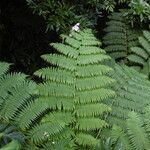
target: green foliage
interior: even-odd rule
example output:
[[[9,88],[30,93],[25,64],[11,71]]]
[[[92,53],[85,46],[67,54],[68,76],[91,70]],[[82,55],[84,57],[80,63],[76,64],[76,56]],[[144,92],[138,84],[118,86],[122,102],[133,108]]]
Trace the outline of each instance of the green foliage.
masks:
[[[1,120],[0,128],[0,136],[1,144],[0,146],[4,148],[6,147],[7,149],[10,145],[14,145],[18,146],[13,141],[17,141],[21,144],[25,145],[26,149],[27,145],[32,147],[33,149],[36,144],[40,144],[47,139],[49,132],[52,135],[62,130],[63,127],[71,120],[72,116],[66,112],[66,113],[62,114],[59,112],[55,114],[51,114],[46,116],[42,119],[42,117],[46,111],[50,108],[47,102],[43,102],[43,99],[36,99],[35,92],[36,94],[36,84],[31,81],[26,80],[26,75],[19,73],[8,73],[9,65],[10,64],[4,63],[0,63],[0,109],[1,107],[0,114],[0,122]],[[67,130],[63,132],[66,136],[66,132],[68,134]],[[63,122],[62,124],[61,120],[62,118]]]
[[[129,7],[130,7],[125,14],[129,20],[133,23],[135,23],[139,21],[139,22],[143,22],[145,23],[150,21],[150,4],[144,0],[131,0],[130,4],[129,2]]]
[[[71,27],[72,26],[78,22],[85,28],[86,27],[92,27],[97,24],[97,22],[98,18],[103,15],[101,15],[103,10],[107,11],[108,12],[114,12],[115,9],[117,5],[124,4],[128,4],[130,0],[121,0],[117,1],[113,0],[75,0],[69,1],[65,0],[61,1],[62,0],[57,0],[57,2],[54,0],[30,0],[26,0],[30,8],[32,8],[33,12],[38,14],[44,17],[45,20],[47,25],[47,31],[50,30],[54,30],[60,33],[66,32],[70,31]]]
[[[115,96],[115,92],[111,90],[111,87],[115,81],[115,80],[107,76],[108,73],[112,71],[112,69],[103,63],[110,59],[110,57],[106,55],[104,50],[97,47],[100,43],[93,35],[91,30],[87,29],[82,31],[77,32],[73,32],[70,36],[62,36],[64,39],[64,43],[55,43],[51,44],[60,54],[47,54],[42,56],[43,59],[52,65],[57,66],[56,68],[52,67],[43,68],[34,73],[45,81],[38,85],[38,90],[39,96],[38,101],[43,101],[42,105],[45,103],[51,111],[46,117],[42,119],[41,125],[34,128],[31,133],[35,142],[39,142],[44,140],[43,134],[46,132],[47,138],[55,143],[62,139],[71,139],[75,145],[79,146],[83,146],[84,148],[88,148],[96,146],[99,141],[96,136],[94,136],[90,131],[95,131],[99,132],[108,125],[103,119],[103,115],[104,115],[111,111],[111,108],[103,103],[106,99],[110,99]],[[42,125],[43,122],[50,123],[45,126]],[[40,134],[36,134],[38,130]]]
[[[114,12],[109,18],[110,19],[107,23],[107,27],[103,30],[107,33],[106,34],[103,39],[103,44],[104,42],[106,52],[107,52],[115,59],[125,59],[128,55],[130,52],[130,47],[136,46],[138,41],[137,36],[138,38],[138,33],[132,28],[131,27],[127,22],[124,17],[123,13]]]
[[[122,144],[123,149],[127,150],[129,149],[134,150],[138,150],[149,149],[150,145],[150,139],[148,133],[146,129],[146,124],[147,126],[145,119],[146,118],[144,114],[144,119],[138,115],[138,114],[134,112],[130,112],[128,116],[128,118],[125,124],[125,127],[123,131],[120,127],[116,126],[114,126],[112,130],[112,134],[111,136],[113,140],[114,143],[120,141]],[[148,112],[144,113],[147,114],[147,113]]]
[[[132,54],[128,56],[129,61],[133,62],[135,64],[132,64],[132,66],[136,66],[138,70],[139,70],[149,76],[150,74],[150,32],[148,31],[143,31],[143,36],[139,37],[139,39],[140,47],[132,47],[131,50]]]
[[[117,149],[132,150],[139,150],[148,149],[150,146],[149,131],[149,119],[150,113],[149,109],[150,99],[150,83],[147,79],[145,75],[139,73],[133,69],[128,67],[124,66],[115,65],[114,69],[115,71],[113,72],[116,72],[111,75],[115,80],[116,78],[117,82],[115,85],[115,89],[117,96],[113,101],[108,100],[104,102],[108,105],[110,105],[112,109],[111,113],[112,114],[107,117],[108,122],[113,126],[113,128],[107,131],[106,129],[103,133],[103,136],[106,138],[110,137],[110,141],[108,146],[112,149],[119,150]]]
[[[114,12],[114,11],[116,7],[116,5],[125,4],[127,4],[131,1],[129,0],[117,0],[119,1],[111,0],[104,0],[103,2],[103,6],[102,6],[104,10],[108,11],[109,12]]]
[[[19,143],[23,143],[25,138],[22,131],[17,127],[19,126],[16,121],[22,110],[27,106],[29,101],[31,98],[31,94],[33,94],[35,88],[35,84],[33,82],[25,80],[26,76],[26,75],[19,73],[8,73],[9,65],[9,64],[1,62],[0,65],[0,109],[1,107],[0,114],[0,118],[1,122],[0,126],[1,136],[1,142],[2,146],[8,143],[12,140],[12,142],[9,144],[7,145],[13,145],[17,140]],[[32,116],[30,113],[30,117]],[[13,142],[13,139],[14,140],[16,141]]]
[[[78,22],[82,22],[81,18],[75,14],[74,9],[74,8],[67,3],[59,1],[56,2],[55,0],[44,0],[40,2],[37,1],[27,0],[29,6],[33,9],[34,13],[38,13],[38,14],[43,16],[47,23],[47,30],[57,30],[55,31],[65,32],[70,30],[70,26]]]
[[[99,13],[95,8],[95,2],[89,1],[84,2],[76,0],[74,1],[70,1],[70,2],[66,0],[62,1],[58,0],[57,2],[54,0],[43,0],[39,2],[39,1],[30,0],[26,0],[30,8],[31,7],[33,10],[33,12],[38,14],[44,17],[45,20],[47,25],[47,31],[50,30],[54,30],[60,33],[69,32],[72,26],[78,22],[83,26],[85,27],[89,26],[93,26],[97,21],[97,20]],[[94,9],[91,9],[91,5],[92,3],[92,8]]]
[[[122,66],[116,65],[114,69],[115,69],[115,73],[112,75],[117,81],[117,83],[115,85],[115,89],[117,96],[113,101],[106,101],[106,104],[111,106],[112,110],[111,115],[108,116],[109,123],[113,125],[114,124],[124,128],[126,119],[128,118],[128,115],[127,114],[132,111],[134,111],[141,114],[144,113],[144,109],[150,102],[150,84],[149,82],[143,74],[139,74],[138,72],[131,68],[124,66]]]
[[[2,148],[0,150],[21,150],[21,146],[20,143],[17,143],[19,142],[14,140],[12,141],[8,144],[6,145]]]

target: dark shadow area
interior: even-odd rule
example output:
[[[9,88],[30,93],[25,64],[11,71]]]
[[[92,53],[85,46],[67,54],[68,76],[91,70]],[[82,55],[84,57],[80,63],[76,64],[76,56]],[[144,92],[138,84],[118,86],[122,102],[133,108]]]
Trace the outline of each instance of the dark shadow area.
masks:
[[[45,22],[42,17],[40,17],[32,13],[32,11],[27,5],[25,0],[0,0],[0,61],[5,61],[14,64],[12,69],[15,71],[19,71],[23,72],[27,74],[31,74],[36,70],[41,67],[45,65],[44,61],[39,57],[43,54],[49,53],[53,51],[49,46],[49,42],[54,42],[58,40],[58,35],[54,32],[45,33],[46,27]]]

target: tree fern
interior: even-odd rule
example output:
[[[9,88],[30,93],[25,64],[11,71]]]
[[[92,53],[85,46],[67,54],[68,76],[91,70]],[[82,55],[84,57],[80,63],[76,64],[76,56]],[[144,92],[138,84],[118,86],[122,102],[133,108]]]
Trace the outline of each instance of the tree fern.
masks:
[[[131,50],[132,54],[128,56],[129,61],[133,63],[133,66],[137,66],[141,72],[146,73],[144,74],[149,75],[150,73],[150,32],[148,31],[143,31],[143,36],[139,37],[139,39],[140,47],[132,47]]]
[[[114,12],[110,17],[109,15],[109,20],[107,23],[107,27],[103,30],[107,33],[106,34],[103,39],[103,44],[104,42],[106,53],[107,51],[110,55],[111,56],[116,59],[125,59],[128,55],[130,52],[130,47],[136,46],[138,42],[137,36],[138,37],[137,31],[135,31],[125,22],[127,22],[123,14],[124,13],[118,12]]]
[[[100,116],[111,111],[111,108],[103,103],[107,98],[112,98],[115,96],[115,92],[111,90],[111,85],[116,81],[106,75],[113,70],[104,64],[105,61],[110,60],[110,57],[106,55],[104,50],[97,47],[100,43],[92,34],[91,30],[87,29],[87,30],[77,32],[73,32],[70,36],[61,35],[64,39],[64,43],[55,43],[51,44],[60,54],[47,54],[42,56],[43,59],[49,63],[57,67],[49,67],[38,70],[35,74],[43,79],[45,82],[38,85],[38,89],[39,97],[37,101],[41,100],[43,104],[46,103],[48,107],[51,111],[44,120],[47,122],[47,127],[45,126],[42,127],[42,123],[32,130],[30,134],[35,141],[34,137],[38,130],[40,134],[36,135],[36,142],[43,140],[43,134],[46,132],[51,141],[57,142],[59,138],[61,140],[60,134],[64,132],[67,128],[70,130],[68,135],[64,137],[72,136],[75,144],[86,147],[92,147],[96,145],[99,141],[89,132],[101,130],[108,125]],[[69,118],[65,122],[66,113]],[[58,139],[53,138],[54,134]],[[60,114],[59,118],[57,118],[57,114]],[[53,130],[50,129],[52,124]],[[47,129],[45,128],[50,127]]]

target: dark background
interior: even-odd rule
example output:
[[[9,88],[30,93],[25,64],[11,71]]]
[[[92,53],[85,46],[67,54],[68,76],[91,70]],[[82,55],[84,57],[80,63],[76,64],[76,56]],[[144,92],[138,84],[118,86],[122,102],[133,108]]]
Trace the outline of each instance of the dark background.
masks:
[[[46,53],[50,53],[52,50],[49,46],[50,41],[53,42],[57,41],[59,39],[57,33],[55,32],[44,32],[46,31],[46,27],[44,19],[41,17],[32,13],[32,11],[27,5],[25,0],[0,0],[0,54],[0,61],[5,61],[14,64],[12,68],[13,70],[18,71],[25,72],[23,73],[31,74],[36,70],[44,65],[44,63],[41,59],[40,57],[41,55]]]
[[[49,46],[49,43],[59,41],[59,36],[56,31],[51,31],[45,32],[46,30],[46,25],[45,20],[41,17],[35,14],[33,14],[33,10],[30,9],[27,4],[25,0],[0,0],[0,61],[5,61],[13,64],[10,70],[23,72],[27,74],[32,75],[37,69],[42,68],[45,64],[46,66],[45,62],[39,57],[43,54],[49,53],[53,53],[53,49]],[[99,17],[96,27],[95,27],[98,32],[99,30],[98,37],[101,38],[103,34],[102,28],[103,29],[105,27],[105,23],[107,19],[107,13],[103,11],[101,17]]]

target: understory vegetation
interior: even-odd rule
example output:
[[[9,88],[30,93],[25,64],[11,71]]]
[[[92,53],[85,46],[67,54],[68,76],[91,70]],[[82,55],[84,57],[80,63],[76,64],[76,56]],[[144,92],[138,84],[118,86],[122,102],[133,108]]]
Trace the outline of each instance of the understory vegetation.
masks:
[[[5,8],[0,8],[1,19],[0,22],[0,124],[0,150],[150,150],[150,23],[150,6],[149,1],[143,0],[88,0],[82,1],[75,0],[71,1],[39,0],[23,0],[24,8],[29,13],[23,12],[23,16],[32,15],[31,20],[35,19],[36,21],[30,22],[25,19],[21,20],[11,14],[15,9],[17,1],[13,2],[8,0],[9,7],[6,6],[7,2],[5,1],[0,2]],[[15,34],[8,32],[17,29]],[[6,16],[9,11],[9,17]],[[37,47],[42,49],[36,50]],[[11,24],[9,27],[8,22]],[[2,50],[6,48],[6,51]]]

